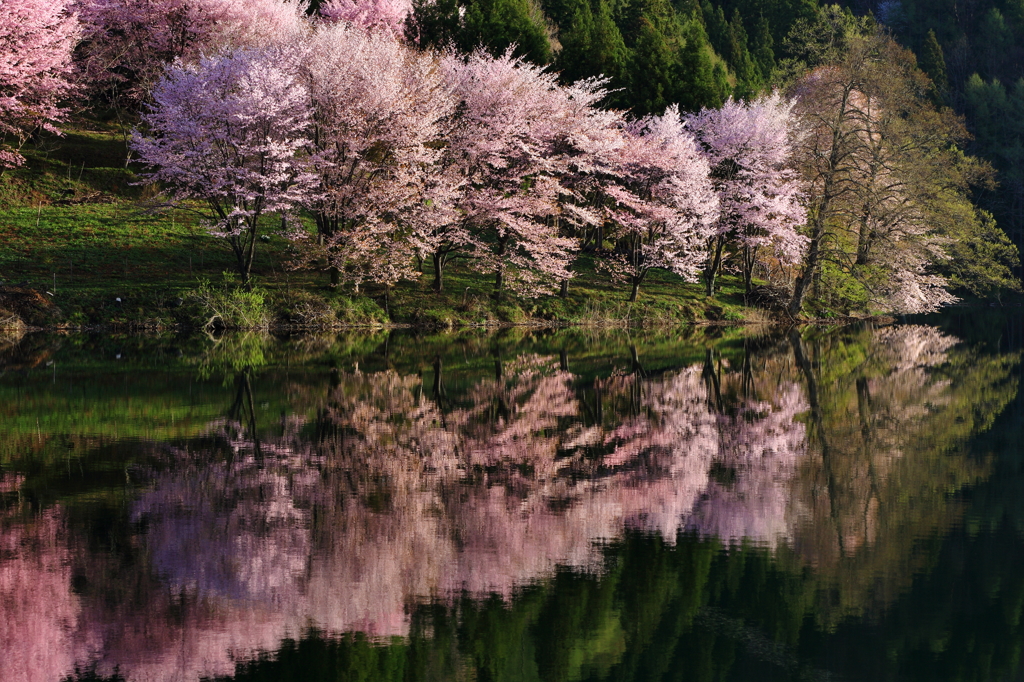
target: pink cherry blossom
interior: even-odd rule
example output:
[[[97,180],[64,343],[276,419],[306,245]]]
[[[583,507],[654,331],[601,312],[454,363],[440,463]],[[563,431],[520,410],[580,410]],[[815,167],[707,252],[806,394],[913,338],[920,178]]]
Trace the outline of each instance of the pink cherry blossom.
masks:
[[[71,81],[73,74],[72,53],[79,39],[81,25],[67,2],[40,0],[0,0],[0,173],[5,168],[20,166],[25,161],[18,151],[32,134],[39,130],[59,132],[55,125],[67,115],[62,103],[76,91]]]
[[[193,66],[175,66],[158,84],[153,94],[154,103],[143,119],[146,131],[136,133],[131,144],[149,170],[145,177],[166,184],[175,198],[203,200],[210,208],[211,232],[228,240],[236,257],[238,272],[244,282],[248,280],[262,217],[275,213],[286,214],[305,199],[317,181],[301,155],[309,145],[311,117],[307,87],[298,79],[292,51],[271,48],[263,50],[242,50],[225,57],[205,58]]]

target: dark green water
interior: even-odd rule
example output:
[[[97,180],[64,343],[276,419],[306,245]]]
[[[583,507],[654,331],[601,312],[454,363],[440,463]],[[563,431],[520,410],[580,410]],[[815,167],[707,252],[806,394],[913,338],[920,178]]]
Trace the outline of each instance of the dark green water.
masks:
[[[0,347],[0,674],[2,682],[80,680],[623,680],[1022,680],[1024,634],[1024,400],[1020,395],[1022,320],[975,313],[894,325],[783,332],[719,329],[653,333],[581,330],[426,336],[401,333],[279,339],[254,335],[180,338],[33,336]]]

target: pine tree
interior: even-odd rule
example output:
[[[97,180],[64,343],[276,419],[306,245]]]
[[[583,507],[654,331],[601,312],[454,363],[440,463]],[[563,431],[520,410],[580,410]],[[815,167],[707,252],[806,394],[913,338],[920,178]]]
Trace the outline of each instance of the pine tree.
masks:
[[[771,33],[769,23],[764,17],[760,17],[756,25],[752,47],[752,57],[760,72],[762,80],[766,84],[771,82],[775,67],[775,55],[773,49],[774,42]]]
[[[450,44],[459,44],[461,35],[461,22],[458,0],[413,0],[413,8],[406,22],[406,35],[409,40],[422,47],[441,48]]]
[[[528,0],[474,0],[466,5],[464,28],[461,35],[460,47],[468,52],[479,46],[485,47],[491,54],[500,55],[515,44],[515,54],[537,64],[549,64],[552,60],[552,50],[543,14],[539,7]]]
[[[560,28],[559,40],[562,45],[557,58],[556,67],[561,72],[564,82],[572,82],[581,78],[595,75],[592,59],[594,50],[593,42],[595,30],[594,19],[589,0],[570,0],[561,4],[559,15],[555,20]]]
[[[632,57],[630,65],[630,97],[634,111],[638,114],[648,114],[663,110],[670,102],[670,94],[673,89],[676,51],[669,38],[653,22],[645,16],[641,19],[637,32],[637,39],[632,51]]]
[[[710,0],[704,0],[701,6],[702,11],[702,15],[709,41],[717,53],[724,54],[728,43],[728,23],[725,17],[724,11],[721,5],[712,5]]]
[[[562,80],[566,83],[589,77],[602,76],[610,79],[610,87],[617,91],[609,97],[608,104],[626,109],[631,106],[631,100],[624,92],[631,85],[626,74],[631,55],[626,47],[621,33],[612,16],[612,10],[608,0],[569,0],[563,15],[567,20],[560,38],[562,48],[558,55],[556,67],[562,74]]]
[[[949,85],[945,61],[942,48],[938,41],[933,28],[928,33],[919,61],[920,68],[931,78],[934,85],[937,97],[942,100],[949,91]]]
[[[481,46],[494,55],[502,54],[516,44],[515,54],[538,64],[549,64],[552,60],[552,49],[545,16],[539,7],[530,0],[470,0],[462,4],[455,0],[414,0],[406,31],[407,37],[423,47],[442,48],[453,44],[466,53]]]
[[[728,25],[728,38],[726,51],[724,56],[736,77],[736,84],[733,95],[738,99],[749,99],[758,93],[761,87],[760,73],[751,57],[748,46],[747,35],[738,9],[734,9],[733,15]]]
[[[681,52],[676,75],[676,101],[684,111],[696,111],[706,107],[720,107],[731,93],[726,67],[720,58],[714,53],[702,24],[698,18],[693,17],[683,25],[682,30],[685,43]]]

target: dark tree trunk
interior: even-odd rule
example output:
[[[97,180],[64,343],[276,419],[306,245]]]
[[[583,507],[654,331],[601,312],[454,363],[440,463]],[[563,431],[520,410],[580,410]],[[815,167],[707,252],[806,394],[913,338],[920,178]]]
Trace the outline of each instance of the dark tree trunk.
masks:
[[[629,302],[636,302],[638,298],[638,293],[641,282],[635,278],[632,282],[631,295],[630,293]]]
[[[716,280],[721,267],[722,256],[724,245],[724,241],[720,238],[714,238],[708,263],[705,269],[705,292],[708,297],[714,297]]]
[[[444,291],[443,276],[444,259],[441,254],[435,253],[432,256],[434,272],[433,288],[435,292],[440,293]]]

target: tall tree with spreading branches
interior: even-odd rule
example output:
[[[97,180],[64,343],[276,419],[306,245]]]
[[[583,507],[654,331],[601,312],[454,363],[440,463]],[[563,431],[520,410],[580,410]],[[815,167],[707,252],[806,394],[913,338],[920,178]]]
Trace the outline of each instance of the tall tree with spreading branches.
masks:
[[[498,296],[506,286],[523,295],[536,295],[571,277],[569,269],[577,248],[577,240],[559,235],[557,220],[564,157],[552,148],[560,141],[571,111],[569,92],[557,84],[557,76],[512,55],[511,50],[496,58],[479,49],[467,58],[450,52],[441,63],[445,76],[459,102],[459,116],[451,131],[446,161],[464,177],[465,183],[458,204],[472,241],[474,267],[495,273],[494,291]]]
[[[631,287],[629,301],[636,302],[640,287],[653,268],[666,269],[690,281],[697,279],[704,260],[705,246],[718,215],[719,202],[709,178],[709,164],[700,151],[692,134],[687,131],[677,107],[672,106],[661,116],[644,117],[626,126],[619,164],[620,181],[608,187],[615,204],[611,211],[611,218],[618,230],[618,257],[612,271],[627,280]]]
[[[132,147],[148,170],[144,176],[150,181],[163,183],[176,200],[199,200],[208,206],[211,233],[227,240],[235,257],[237,270],[243,284],[249,285],[258,240],[266,217],[272,214],[286,215],[306,200],[317,183],[303,152],[310,147],[311,119],[308,90],[298,76],[295,52],[279,49],[240,50],[228,56],[205,58],[196,64],[172,67],[155,88],[152,105],[143,118],[143,129],[133,134]]]
[[[309,198],[318,228],[317,248],[308,249],[306,254],[327,259],[335,285],[342,274],[356,284],[368,280],[389,286],[400,279],[413,277],[414,252],[422,247],[419,228],[450,202],[441,194],[436,169],[445,127],[455,110],[455,100],[443,82],[434,55],[402,44],[391,31],[379,31],[344,22],[320,26],[305,52],[302,66],[303,80],[308,83],[312,115],[312,149],[319,185]]]

